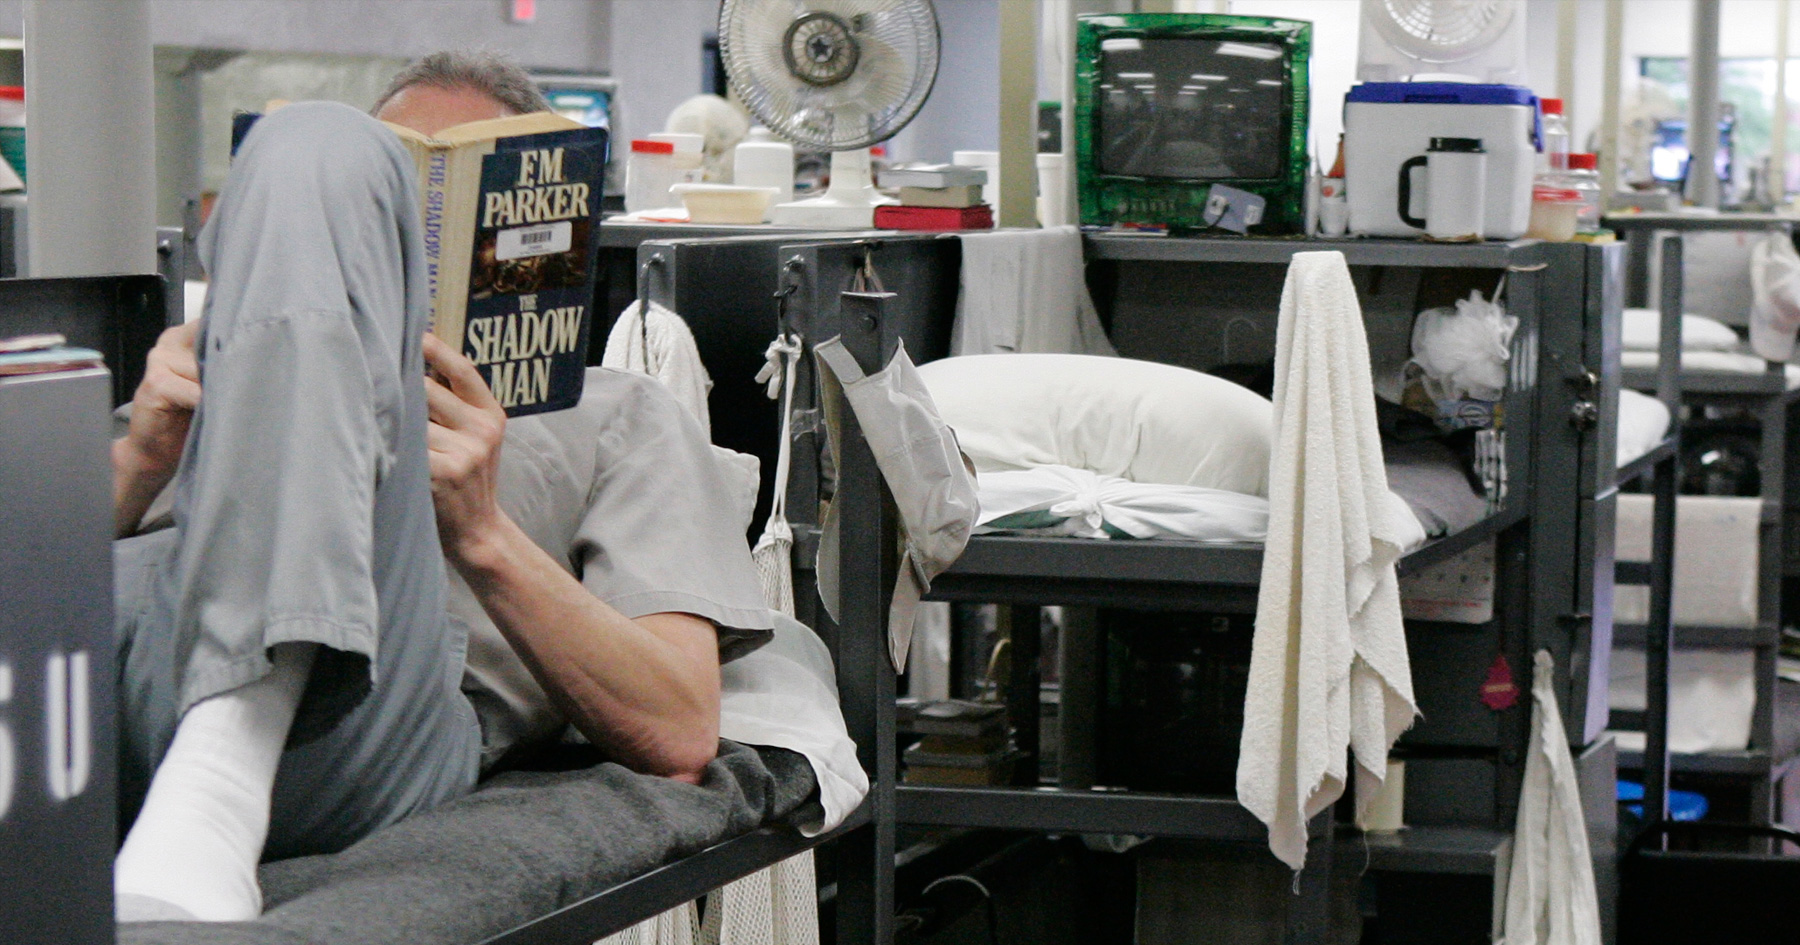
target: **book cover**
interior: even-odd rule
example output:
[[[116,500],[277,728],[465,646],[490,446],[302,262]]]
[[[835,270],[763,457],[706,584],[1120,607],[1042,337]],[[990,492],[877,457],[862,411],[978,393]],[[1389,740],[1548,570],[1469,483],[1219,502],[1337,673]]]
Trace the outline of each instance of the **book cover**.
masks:
[[[597,258],[601,197],[608,142],[607,133],[548,112],[459,125],[430,138],[391,124],[409,148],[419,168],[433,332],[471,358],[510,417],[566,409],[579,401],[585,374]]]
[[[983,188],[979,185],[960,185],[952,187],[936,188],[905,186],[899,189],[899,203],[904,206],[919,207],[969,208],[983,203]]]
[[[874,224],[876,228],[899,230],[950,230],[991,229],[994,223],[991,209],[985,205],[966,208],[949,208],[894,206],[880,206],[875,209]]]
[[[971,166],[947,164],[919,165],[890,168],[882,172],[880,182],[883,187],[911,187],[942,188],[971,185],[980,186],[987,182],[987,173],[985,169]]]

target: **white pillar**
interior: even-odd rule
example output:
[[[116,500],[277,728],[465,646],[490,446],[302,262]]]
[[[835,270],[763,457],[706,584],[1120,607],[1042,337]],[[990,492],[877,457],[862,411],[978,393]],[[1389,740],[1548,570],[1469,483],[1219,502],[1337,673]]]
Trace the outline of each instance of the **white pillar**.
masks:
[[[1688,198],[1696,207],[1717,208],[1720,202],[1719,183],[1715,167],[1719,141],[1720,102],[1719,97],[1719,48],[1720,0],[1694,0],[1692,42],[1689,60],[1689,82],[1690,98],[1687,141],[1691,156],[1688,177]]]
[[[1000,162],[998,203],[996,225],[1004,227],[1036,227],[1037,86],[1036,82],[1037,24],[1037,4],[1031,0],[999,0],[1000,43],[999,148]]]
[[[1625,8],[1624,0],[1606,0],[1603,66],[1602,108],[1599,130],[1599,164],[1603,213],[1620,188],[1619,173],[1623,156],[1620,152],[1620,108],[1623,61],[1623,43]]]
[[[148,0],[27,0],[24,10],[27,101],[28,227],[28,254],[32,277],[155,272],[155,216],[156,178],[152,54]]]
[[[1559,0],[1557,20],[1557,49],[1555,83],[1556,94],[1563,102],[1565,120],[1572,132],[1575,126],[1575,115],[1576,81],[1575,77],[1576,45],[1578,29],[1577,8],[1578,0]],[[1576,152],[1584,150],[1580,143],[1571,140],[1571,151]]]
[[[1788,121],[1787,114],[1789,104],[1786,92],[1787,64],[1789,54],[1790,0],[1777,0],[1776,56],[1776,71],[1769,160],[1770,174],[1768,189],[1771,201],[1777,208],[1787,204],[1786,177]]]

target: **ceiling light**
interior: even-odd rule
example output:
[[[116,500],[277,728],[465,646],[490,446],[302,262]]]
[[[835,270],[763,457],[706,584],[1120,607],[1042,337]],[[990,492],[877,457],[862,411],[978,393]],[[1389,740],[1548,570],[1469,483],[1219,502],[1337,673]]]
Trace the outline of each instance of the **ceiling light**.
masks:
[[[1142,41],[1135,38],[1109,38],[1101,41],[1100,47],[1102,52],[1109,53],[1137,52],[1142,50]]]
[[[1227,77],[1222,75],[1204,74],[1197,73],[1190,76],[1193,80],[1201,82],[1219,82],[1226,81]]]
[[[1156,78],[1155,73],[1151,72],[1122,72],[1117,74],[1117,78],[1125,80],[1148,80]]]
[[[1283,86],[1284,84],[1281,80],[1273,79],[1257,79],[1257,84],[1262,86],[1277,87]]]

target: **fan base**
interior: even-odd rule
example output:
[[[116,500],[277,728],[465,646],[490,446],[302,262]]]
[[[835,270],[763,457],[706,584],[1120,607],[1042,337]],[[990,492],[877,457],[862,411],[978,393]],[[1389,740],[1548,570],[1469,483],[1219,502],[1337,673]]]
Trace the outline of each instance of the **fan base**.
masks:
[[[875,205],[867,203],[847,203],[837,201],[830,196],[775,205],[770,222],[776,225],[823,229],[872,229]]]

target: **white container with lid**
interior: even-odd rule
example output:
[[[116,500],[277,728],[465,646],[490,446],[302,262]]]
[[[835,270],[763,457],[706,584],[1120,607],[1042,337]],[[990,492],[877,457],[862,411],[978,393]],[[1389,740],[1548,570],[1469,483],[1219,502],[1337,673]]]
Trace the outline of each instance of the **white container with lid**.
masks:
[[[1350,89],[1345,102],[1345,189],[1350,211],[1349,232],[1371,236],[1416,237],[1424,230],[1401,219],[1402,208],[1413,218],[1426,217],[1427,187],[1422,179],[1412,181],[1410,207],[1399,208],[1399,170],[1406,161],[1426,151],[1433,137],[1480,139],[1486,157],[1482,236],[1486,239],[1516,239],[1526,231],[1530,222],[1532,178],[1537,164],[1537,100],[1530,90],[1514,86],[1442,82],[1364,83]]]
[[[774,202],[784,203],[793,201],[794,175],[794,151],[792,145],[779,139],[766,127],[758,126],[751,129],[746,140],[735,147],[732,183],[739,186],[754,187],[776,187],[779,192]]]
[[[673,157],[676,149],[672,143],[651,140],[637,139],[630,142],[630,152],[627,163],[625,205],[628,212],[635,213],[676,205],[669,192],[672,185],[678,182]]]
[[[704,179],[704,136],[697,134],[665,132],[647,135],[650,141],[669,143],[674,149],[670,162],[675,169],[675,180],[671,183],[701,183]],[[665,206],[679,205],[679,200],[672,199]]]

